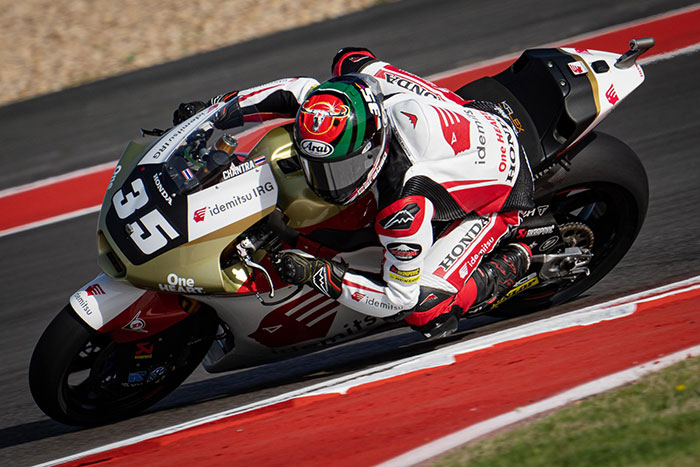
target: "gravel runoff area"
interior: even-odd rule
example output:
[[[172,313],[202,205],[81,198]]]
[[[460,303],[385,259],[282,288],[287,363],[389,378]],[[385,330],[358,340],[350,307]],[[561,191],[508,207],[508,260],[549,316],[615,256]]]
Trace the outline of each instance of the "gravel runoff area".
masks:
[[[298,0],[293,2],[280,0],[0,0],[0,94],[0,106],[115,75],[223,47],[276,32],[336,17],[371,6],[381,0]]]

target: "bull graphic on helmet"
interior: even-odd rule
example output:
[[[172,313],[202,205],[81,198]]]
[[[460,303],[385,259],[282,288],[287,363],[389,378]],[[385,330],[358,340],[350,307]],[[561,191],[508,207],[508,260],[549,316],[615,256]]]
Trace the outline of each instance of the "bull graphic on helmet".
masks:
[[[313,103],[305,102],[301,109],[303,115],[302,121],[308,131],[315,134],[323,134],[330,130],[335,123],[336,125],[336,119],[346,119],[349,114],[349,108],[345,105],[327,101],[318,101]],[[311,117],[312,123],[312,128],[308,130],[308,119],[307,115]],[[326,121],[329,117],[330,121]]]

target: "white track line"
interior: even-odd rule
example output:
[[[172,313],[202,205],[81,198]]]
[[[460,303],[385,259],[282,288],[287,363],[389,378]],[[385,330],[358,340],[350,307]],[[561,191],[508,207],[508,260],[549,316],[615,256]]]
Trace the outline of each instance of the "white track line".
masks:
[[[81,169],[61,175],[50,177],[18,186],[0,190],[0,198],[9,196],[54,184],[102,171],[106,169],[114,169],[118,161],[113,161]]]
[[[605,34],[655,21],[696,10],[700,4],[697,3],[692,5],[685,7],[640,19],[634,20],[616,25],[577,35],[564,39],[539,45],[531,48],[550,48],[594,38]],[[520,56],[520,52],[516,53],[504,55],[499,57],[482,61],[451,70],[432,75],[429,79],[433,80],[441,78],[446,78],[454,74],[468,71],[474,68],[485,67],[506,60],[513,60]],[[671,51],[671,53],[661,54],[654,57],[658,57],[676,53]],[[688,51],[687,53],[691,53],[694,51]],[[685,50],[687,47],[679,50]]]
[[[102,205],[96,205],[91,207],[77,210],[48,218],[4,230],[0,230],[0,238],[9,235],[56,223],[100,211]]]
[[[502,343],[575,326],[590,325],[603,321],[615,319],[635,313],[637,303],[648,302],[690,291],[700,289],[700,275],[686,280],[585,308],[466,341],[426,353],[367,369],[348,375],[283,394],[274,397],[191,421],[164,428],[42,464],[41,467],[64,463],[109,450],[119,448],[191,428],[293,399],[318,395],[338,393],[344,394],[351,388],[429,368],[452,364],[455,360],[455,356],[490,347]],[[429,452],[431,458],[435,448],[431,447]],[[596,382],[588,383],[595,386]]]

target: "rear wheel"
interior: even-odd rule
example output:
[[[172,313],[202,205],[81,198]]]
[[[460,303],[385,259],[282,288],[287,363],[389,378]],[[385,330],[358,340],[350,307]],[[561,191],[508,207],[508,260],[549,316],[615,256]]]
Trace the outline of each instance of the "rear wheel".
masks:
[[[638,157],[628,146],[615,138],[602,133],[594,133],[589,144],[579,148],[580,152],[573,160],[569,171],[562,170],[537,184],[536,201],[538,205],[548,204],[568,246],[577,246],[594,254],[588,266],[591,274],[578,276],[574,281],[566,281],[535,287],[520,294],[505,304],[504,311],[517,311],[542,309],[573,299],[602,279],[625,256],[643,225],[648,204],[648,182],[645,170]]]
[[[643,219],[637,217],[637,205],[631,194],[621,186],[607,183],[589,183],[564,188],[554,193],[549,203],[552,214],[561,228],[563,237],[568,246],[576,246],[593,254],[587,266],[590,271],[589,275],[581,275],[573,281],[565,281],[534,288],[518,296],[511,305],[519,308],[538,309],[562,303],[576,297],[602,279],[623,257],[632,245]]]
[[[151,406],[171,392],[185,380],[202,360],[212,342],[217,323],[206,310],[200,310],[161,333],[136,342],[118,343],[90,328],[76,314],[68,304],[48,326],[34,350],[29,369],[29,383],[32,394],[38,406],[49,416],[62,423],[85,426],[102,424],[133,416]]]

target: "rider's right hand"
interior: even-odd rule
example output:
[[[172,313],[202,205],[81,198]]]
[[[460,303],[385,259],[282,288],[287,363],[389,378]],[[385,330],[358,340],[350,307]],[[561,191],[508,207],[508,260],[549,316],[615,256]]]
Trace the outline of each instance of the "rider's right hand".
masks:
[[[173,124],[176,125],[188,119],[206,107],[205,103],[201,101],[191,101],[193,102],[181,103],[178,107],[173,114]]]

